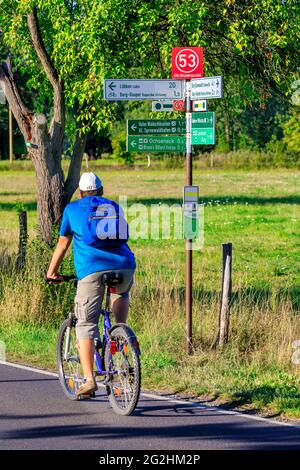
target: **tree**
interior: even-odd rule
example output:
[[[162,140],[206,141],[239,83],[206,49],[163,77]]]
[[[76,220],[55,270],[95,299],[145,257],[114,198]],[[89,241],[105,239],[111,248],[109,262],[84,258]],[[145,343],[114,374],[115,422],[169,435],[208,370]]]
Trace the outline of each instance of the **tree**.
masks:
[[[0,81],[5,87],[7,98],[26,141],[36,170],[38,186],[38,217],[43,239],[50,244],[52,224],[59,222],[64,207],[77,187],[86,135],[89,130],[108,132],[118,107],[103,100],[103,78],[137,78],[170,77],[170,63],[171,47],[188,45],[205,46],[205,75],[222,74],[228,82],[235,83],[235,94],[249,103],[255,97],[259,100],[261,88],[281,94],[289,93],[289,88],[299,70],[299,0],[182,0],[64,0],[0,0],[0,27],[3,47],[10,51],[12,59],[2,63],[0,70]],[[227,121],[228,142],[235,139],[232,130],[241,99],[230,102],[230,87],[225,88],[225,105],[222,111]],[[73,152],[66,179],[62,167],[62,147],[66,132],[73,143]],[[25,79],[26,87],[34,96],[31,106],[21,91],[15,70]],[[245,94],[245,84],[251,92]],[[216,109],[224,104],[215,104]],[[236,105],[237,111],[231,112]]]
[[[27,107],[20,94],[12,69],[11,60],[3,61],[0,71],[0,80],[13,113],[20,129],[29,148],[29,153],[34,165],[37,177],[38,197],[38,220],[43,240],[51,244],[52,225],[59,222],[64,205],[69,201],[76,187],[78,179],[85,142],[85,135],[78,130],[76,141],[67,179],[65,181],[61,163],[61,156],[65,125],[65,108],[63,83],[48,53],[42,38],[36,7],[33,7],[31,12],[27,14],[27,21],[33,48],[53,89],[53,116],[48,127],[46,117],[42,114],[36,114]]]
[[[0,24],[3,43],[8,45],[18,71],[28,75],[27,86],[40,93],[36,102],[37,108],[43,108],[47,100],[51,101],[51,112],[47,116],[30,108],[25,101],[21,93],[18,81],[14,73],[11,58],[2,63],[0,70],[0,81],[10,106],[27,145],[37,175],[37,192],[38,222],[43,240],[51,245],[52,226],[60,222],[63,209],[70,200],[78,185],[82,158],[88,130],[95,123],[104,129],[113,113],[103,111],[107,106],[101,102],[97,111],[95,106],[102,90],[96,90],[93,81],[95,62],[88,52],[84,54],[84,33],[80,38],[79,30],[91,27],[88,2],[65,2],[61,0],[48,2],[23,0],[1,2]],[[72,116],[71,122],[73,126],[73,151],[66,179],[62,167],[62,150],[66,127],[66,107]],[[80,43],[76,44],[77,38]]]

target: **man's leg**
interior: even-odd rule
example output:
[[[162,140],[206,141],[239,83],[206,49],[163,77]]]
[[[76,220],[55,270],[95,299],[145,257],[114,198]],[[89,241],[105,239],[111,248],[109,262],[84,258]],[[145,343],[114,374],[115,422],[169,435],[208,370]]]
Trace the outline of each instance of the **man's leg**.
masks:
[[[129,304],[129,300],[127,295],[127,298],[121,297],[116,298],[112,297],[112,311],[114,315],[116,323],[126,323],[128,316]]]
[[[94,339],[99,337],[98,323],[103,296],[104,289],[100,281],[100,273],[94,273],[84,278],[78,282],[77,291],[75,301],[75,314],[77,318],[76,331],[77,341],[80,359],[86,383],[79,388],[77,395],[80,395],[94,391],[98,388],[94,376]]]
[[[84,377],[87,379],[93,377],[94,351],[94,340],[90,339],[79,339],[78,341],[80,360],[83,371]]]
[[[133,280],[134,270],[128,270],[124,270],[120,271],[123,276],[123,283],[119,285],[114,288],[114,293],[111,294],[111,299],[112,311],[114,315],[116,323],[126,323],[128,317],[129,305],[129,292],[133,284]]]

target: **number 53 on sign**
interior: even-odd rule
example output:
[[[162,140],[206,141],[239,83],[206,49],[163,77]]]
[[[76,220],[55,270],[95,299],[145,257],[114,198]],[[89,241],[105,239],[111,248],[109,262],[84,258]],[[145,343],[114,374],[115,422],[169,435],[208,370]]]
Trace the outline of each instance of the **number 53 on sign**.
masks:
[[[177,47],[172,49],[172,78],[183,79],[199,78],[203,77],[203,47],[191,47],[181,48]]]

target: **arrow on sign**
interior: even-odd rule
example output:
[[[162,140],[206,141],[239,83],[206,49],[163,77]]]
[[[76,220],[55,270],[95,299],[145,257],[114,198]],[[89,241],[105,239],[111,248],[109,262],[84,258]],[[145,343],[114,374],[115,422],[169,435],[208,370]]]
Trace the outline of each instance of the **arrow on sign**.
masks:
[[[137,144],[135,140],[131,141],[130,146],[131,144],[131,147],[135,148]]]
[[[117,87],[116,86],[114,83],[115,82],[111,82],[108,86],[111,90],[111,91],[115,90],[113,89]]]
[[[134,132],[137,128],[136,124],[132,124],[131,128]]]

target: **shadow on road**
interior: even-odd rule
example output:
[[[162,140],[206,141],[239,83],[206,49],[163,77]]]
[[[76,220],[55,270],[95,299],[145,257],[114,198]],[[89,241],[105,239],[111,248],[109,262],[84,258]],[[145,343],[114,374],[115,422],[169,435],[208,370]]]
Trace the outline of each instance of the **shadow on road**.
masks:
[[[198,444],[210,449],[210,441],[218,442],[222,446],[221,441],[232,442],[233,447],[238,445],[245,449],[300,449],[300,431],[295,428],[265,423],[250,422],[238,416],[224,415],[197,408],[167,403],[147,406],[142,404],[137,410],[135,415],[130,417],[114,417],[112,424],[104,423],[100,425],[93,424],[89,425],[83,424],[65,424],[29,427],[3,432],[0,438],[4,440],[36,440],[38,445],[39,440],[49,440],[77,438],[88,441],[97,440],[117,441],[128,440],[133,440],[135,448],[139,449],[139,441],[142,449],[144,439],[152,439],[155,446],[161,446],[164,439],[172,440],[176,449],[176,441],[183,445],[185,440],[192,442],[196,449]],[[183,418],[189,418],[194,421],[188,424]],[[177,418],[170,423],[168,423],[168,418]],[[87,441],[84,447],[89,448],[89,444]],[[40,418],[45,418],[49,415],[44,415]],[[56,415],[50,415],[51,419]],[[206,422],[209,416],[210,422]],[[117,419],[118,425],[115,424]]]

